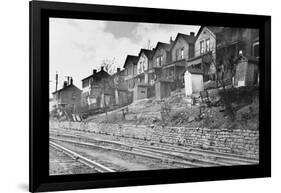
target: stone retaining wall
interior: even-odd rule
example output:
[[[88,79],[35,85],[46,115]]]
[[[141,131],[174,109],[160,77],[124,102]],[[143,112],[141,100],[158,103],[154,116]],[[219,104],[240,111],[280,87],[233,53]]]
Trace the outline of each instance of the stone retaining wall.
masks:
[[[89,131],[97,133],[106,134],[124,137],[136,138],[174,144],[190,146],[203,149],[208,149],[217,151],[222,152],[243,155],[248,157],[257,158],[259,157],[259,130],[237,129],[235,130],[221,129],[193,128],[181,127],[168,127],[154,126],[150,127],[141,125],[115,124],[98,124],[90,122],[89,123],[77,122],[53,122],[49,124],[51,128],[68,128],[86,131]]]

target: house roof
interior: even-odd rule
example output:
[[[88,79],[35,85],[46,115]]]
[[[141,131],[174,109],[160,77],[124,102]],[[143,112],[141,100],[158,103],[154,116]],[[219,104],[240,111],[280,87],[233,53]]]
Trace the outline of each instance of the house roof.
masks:
[[[140,56],[142,52],[143,53],[148,57],[146,58],[151,59],[153,57],[154,49],[153,50],[145,49],[141,49],[139,53],[139,57]]]
[[[158,48],[162,48],[166,50],[166,51],[170,51],[171,45],[171,44],[164,43],[162,42],[158,42],[154,50],[157,50]]]
[[[243,57],[249,61],[250,62],[255,63],[259,63],[259,59],[254,56],[250,55],[246,55],[244,56],[243,54],[242,58]],[[241,56],[239,56],[236,58],[236,62],[238,62],[241,58]]]
[[[203,29],[205,28],[203,27],[206,27],[212,32],[215,34],[221,32],[225,27],[210,26],[201,26],[198,32],[197,33],[196,37],[198,37]]]
[[[182,37],[186,42],[191,44],[195,42],[196,38],[195,36],[188,35],[186,34],[178,33],[176,38],[175,41],[176,41],[178,37]]]
[[[72,87],[80,91],[81,93],[81,90],[79,88],[72,84],[68,85],[52,93],[53,94],[54,94],[67,90]]]
[[[193,68],[190,66],[191,67],[187,67],[187,71],[191,73],[192,74],[204,74],[203,70],[201,69]]]
[[[123,68],[125,68],[129,62],[132,62],[133,64],[137,64],[138,58],[138,56],[131,55],[127,55]]]
[[[197,33],[196,37],[196,41],[197,40],[199,36],[205,27],[214,34],[218,33],[218,32],[222,31],[223,27],[219,27],[209,26],[201,26]]]
[[[87,77],[81,80],[83,81],[93,77],[93,78],[98,79],[105,78],[109,76],[110,76],[107,72],[102,69],[103,70],[101,70],[98,72]]]
[[[202,58],[207,55],[211,55],[212,53],[212,51],[208,51],[208,52],[202,54],[188,59],[187,62],[193,61],[198,59],[201,58]]]
[[[120,70],[119,72],[115,72],[112,76],[114,76],[123,75],[123,74],[125,71],[125,69]]]
[[[171,49],[173,48],[177,41],[180,37],[184,39],[188,44],[194,44],[195,40],[196,40],[196,36],[189,35],[181,33],[178,33],[174,41],[173,42],[173,46],[172,44]]]
[[[167,52],[169,52],[171,48],[171,46],[173,45],[162,42],[158,42],[156,46],[153,50],[153,52],[151,57],[153,57],[156,52],[156,50],[162,48]]]

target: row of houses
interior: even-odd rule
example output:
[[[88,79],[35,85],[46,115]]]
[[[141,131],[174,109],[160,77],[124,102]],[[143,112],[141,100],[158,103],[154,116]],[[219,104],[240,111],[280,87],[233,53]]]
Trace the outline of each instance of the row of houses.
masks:
[[[53,93],[55,98],[59,101],[59,95],[63,90],[74,93],[77,98],[67,98],[73,100],[63,103],[71,107],[100,108],[117,105],[120,106],[131,103],[132,101],[151,97],[158,99],[169,96],[170,92],[178,88],[190,87],[185,79],[185,72],[196,75],[200,75],[198,80],[203,83],[212,80],[229,82],[235,86],[252,85],[258,83],[259,45],[259,34],[258,29],[218,27],[201,26],[197,34],[193,32],[186,34],[178,33],[175,39],[170,38],[169,43],[158,42],[153,49],[140,49],[138,55],[128,55],[124,62],[123,69],[118,68],[116,73],[111,75],[106,72],[102,66],[99,72],[95,68],[92,74],[82,80],[82,90],[80,90],[72,84],[70,84],[60,90]],[[201,90],[202,86],[193,85],[195,89],[190,92]],[[239,66],[237,61],[241,59],[243,55],[243,65]],[[196,84],[196,76],[189,76],[194,78]]]

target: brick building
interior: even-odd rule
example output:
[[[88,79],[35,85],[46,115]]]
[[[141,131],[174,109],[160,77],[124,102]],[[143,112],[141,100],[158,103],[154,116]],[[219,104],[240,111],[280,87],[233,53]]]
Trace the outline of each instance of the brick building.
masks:
[[[80,107],[81,103],[81,90],[73,84],[73,80],[71,78],[70,81],[65,81],[62,88],[52,93],[53,95],[53,100],[52,104],[54,105],[54,108],[61,108],[69,110],[74,113],[76,109]]]
[[[114,103],[113,101],[114,99],[114,83],[112,77],[105,71],[103,67],[101,67],[101,69],[98,73],[96,69],[93,70],[93,74],[87,77],[82,80],[82,90],[83,88],[82,94],[82,98],[81,103],[83,107],[88,107],[89,109],[103,107],[108,106]]]

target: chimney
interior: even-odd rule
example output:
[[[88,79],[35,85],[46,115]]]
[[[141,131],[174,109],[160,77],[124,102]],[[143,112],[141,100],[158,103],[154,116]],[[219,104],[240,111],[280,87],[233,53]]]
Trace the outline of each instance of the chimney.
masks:
[[[98,72],[97,71],[96,69],[93,69],[93,73],[94,75]]]
[[[117,68],[117,73],[121,72],[120,71],[120,68]]]
[[[194,32],[190,32],[190,36],[195,36],[195,33]]]
[[[64,81],[63,86],[63,88],[67,87],[68,83],[67,81]]]
[[[170,39],[169,41],[172,45],[173,41],[172,36],[170,36]]]
[[[102,71],[104,71],[104,67],[102,65],[101,70]]]
[[[71,77],[67,76],[67,85],[71,84],[70,83],[70,78]]]

